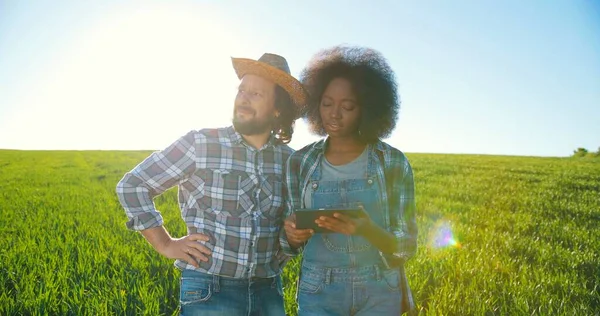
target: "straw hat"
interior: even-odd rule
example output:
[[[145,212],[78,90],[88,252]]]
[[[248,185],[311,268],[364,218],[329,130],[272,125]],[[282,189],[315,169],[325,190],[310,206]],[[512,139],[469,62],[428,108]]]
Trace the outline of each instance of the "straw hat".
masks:
[[[269,80],[280,86],[286,91],[287,91],[293,101],[299,109],[305,106],[307,97],[307,94],[301,83],[292,76],[287,62],[285,58],[276,54],[264,53],[258,60],[254,60],[245,58],[232,58],[232,63],[238,77],[240,79],[247,74],[251,74],[259,76]]]

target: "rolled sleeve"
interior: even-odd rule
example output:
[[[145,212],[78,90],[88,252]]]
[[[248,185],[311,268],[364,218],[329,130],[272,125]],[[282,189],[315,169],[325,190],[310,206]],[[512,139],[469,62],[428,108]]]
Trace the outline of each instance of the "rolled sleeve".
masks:
[[[131,230],[139,231],[163,225],[163,219],[161,214],[155,207],[153,200],[155,194],[151,192],[151,188],[143,183],[142,179],[133,172],[129,172],[124,177],[117,185],[117,195],[121,204],[125,210],[126,215],[129,219],[126,223],[126,227]]]
[[[139,231],[163,225],[163,217],[154,205],[153,198],[177,184],[195,171],[196,165],[196,148],[195,133],[191,131],[163,150],[153,153],[131,171],[125,174],[116,187],[117,196],[129,219],[126,224],[127,229]]]
[[[158,211],[151,212],[141,213],[137,215],[133,215],[130,220],[126,222],[126,227],[131,230],[139,231],[147,229],[154,227],[163,226],[163,219],[161,215]]]

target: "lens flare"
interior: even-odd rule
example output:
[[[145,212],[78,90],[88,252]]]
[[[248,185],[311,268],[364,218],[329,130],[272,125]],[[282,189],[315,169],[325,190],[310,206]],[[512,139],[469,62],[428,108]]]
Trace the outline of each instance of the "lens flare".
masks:
[[[450,221],[442,220],[438,221],[431,231],[429,241],[430,247],[437,249],[448,248],[461,248],[461,244],[455,236],[453,236],[452,230]]]

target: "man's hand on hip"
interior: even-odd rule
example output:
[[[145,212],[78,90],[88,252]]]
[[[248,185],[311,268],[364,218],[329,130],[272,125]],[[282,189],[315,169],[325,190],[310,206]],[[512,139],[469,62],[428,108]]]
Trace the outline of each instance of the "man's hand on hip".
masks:
[[[163,226],[159,226],[141,231],[142,234],[150,244],[154,247],[157,252],[166,257],[172,259],[179,259],[199,268],[198,261],[202,261],[207,262],[211,253],[210,249],[200,243],[200,241],[209,241],[209,237],[203,234],[195,233],[178,239],[172,238]]]
[[[197,241],[208,241],[209,237],[205,235],[196,233],[177,239],[170,239],[162,253],[165,256],[172,259],[179,259],[199,268],[198,261],[208,262],[208,256],[211,255],[211,250]]]

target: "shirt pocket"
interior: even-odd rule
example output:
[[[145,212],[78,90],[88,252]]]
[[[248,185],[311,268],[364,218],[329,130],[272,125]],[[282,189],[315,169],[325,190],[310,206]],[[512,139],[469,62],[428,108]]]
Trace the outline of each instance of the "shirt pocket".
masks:
[[[207,169],[201,171],[200,176],[204,181],[203,195],[200,199],[200,203],[204,209],[211,209],[214,213],[222,215],[238,217],[245,213],[249,199],[247,194],[244,189],[245,184],[250,180],[247,173],[242,171],[221,169]]]
[[[273,221],[278,221],[282,219],[283,213],[283,207],[285,202],[285,198],[283,195],[283,182],[281,176],[273,175],[268,175],[265,180],[263,188],[264,196],[265,206],[262,210],[264,216]]]

